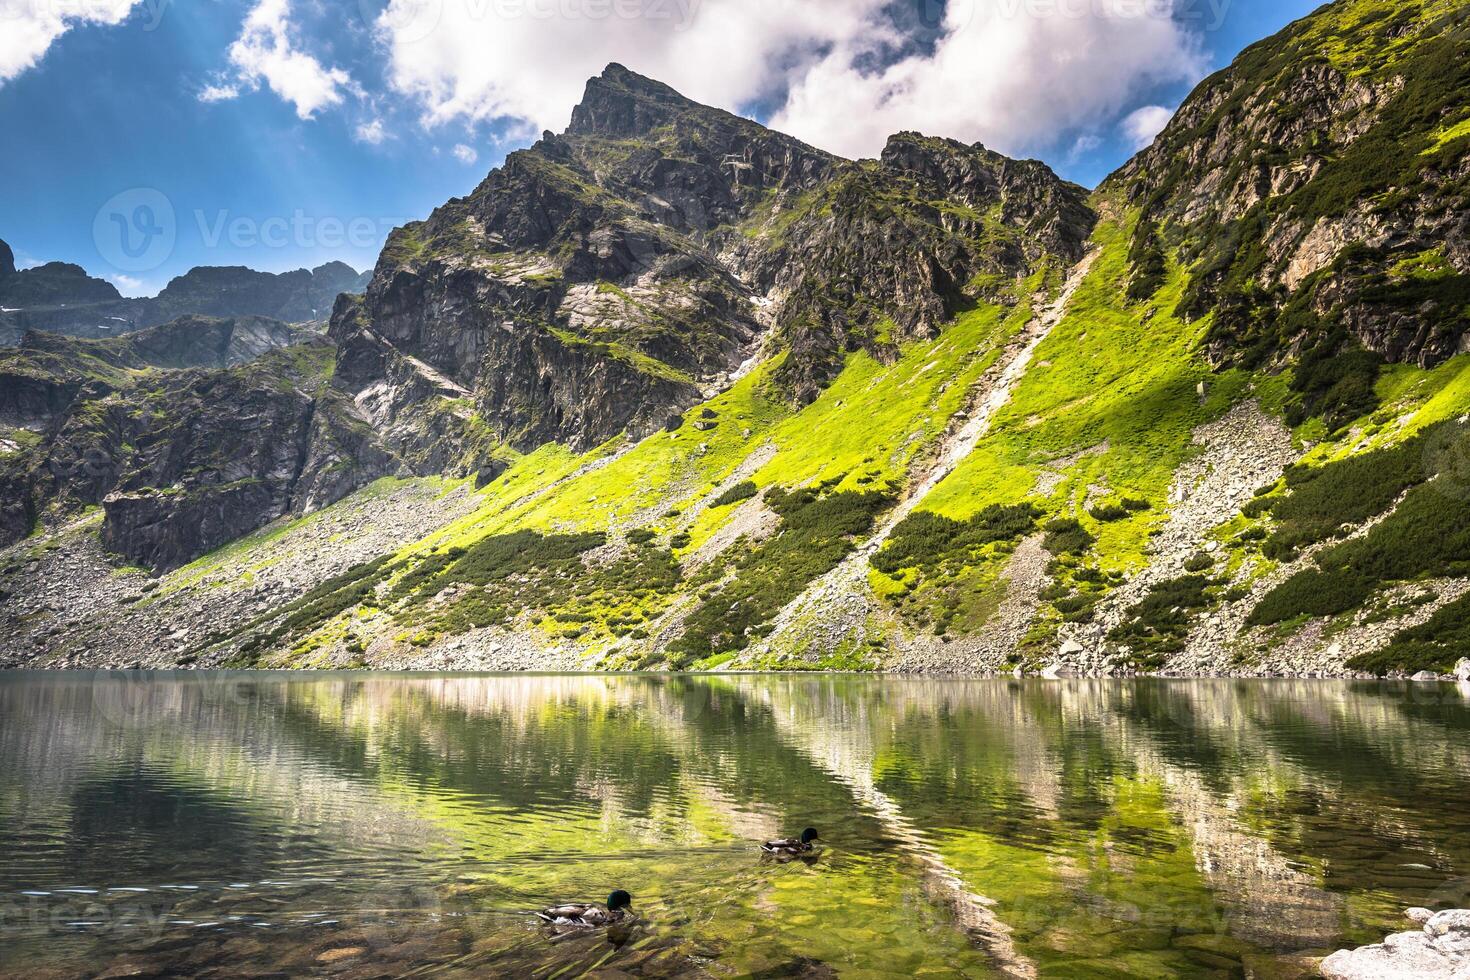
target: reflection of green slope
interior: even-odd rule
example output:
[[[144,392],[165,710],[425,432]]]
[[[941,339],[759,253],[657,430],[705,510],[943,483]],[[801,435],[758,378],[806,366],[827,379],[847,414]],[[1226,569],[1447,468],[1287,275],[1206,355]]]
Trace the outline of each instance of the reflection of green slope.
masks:
[[[331,689],[296,691],[280,709],[282,730],[338,765],[350,759],[383,796],[444,830],[460,872],[477,880],[464,894],[480,907],[521,908],[562,895],[599,895],[614,881],[636,892],[655,924],[690,914],[701,941],[727,942],[743,969],[774,968],[799,957],[912,973],[927,964],[966,963],[971,975],[986,975],[985,961],[923,896],[912,867],[902,858],[863,845],[878,835],[870,819],[854,813],[848,792],[775,736],[772,707],[715,679],[638,679],[605,686],[609,694],[634,689],[637,695],[500,708],[447,703],[420,689],[377,700],[362,692],[355,700]],[[736,825],[759,822],[771,831],[815,821],[857,850],[828,857],[816,868],[759,866],[750,837],[735,837]],[[589,877],[588,856],[596,855],[594,877]]]
[[[1199,971],[1198,951],[1170,948],[1174,932],[1198,932],[1216,927],[1215,903],[1199,874],[1184,833],[1175,826],[1158,783],[1133,775],[1124,746],[1103,738],[1097,725],[1078,718],[1063,724],[1056,688],[996,684],[934,719],[913,718],[894,728],[880,768],[880,784],[920,826],[933,828],[936,847],[951,866],[996,902],[994,914],[1012,930],[1016,944],[1044,976],[1160,976]]]

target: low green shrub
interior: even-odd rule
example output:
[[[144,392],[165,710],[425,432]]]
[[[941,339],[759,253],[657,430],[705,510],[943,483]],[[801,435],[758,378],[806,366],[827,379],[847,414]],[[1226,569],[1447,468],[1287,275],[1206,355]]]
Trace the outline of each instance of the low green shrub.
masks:
[[[1346,612],[1359,606],[1372,594],[1374,585],[1371,579],[1351,570],[1324,571],[1308,569],[1293,576],[1267,594],[1248,615],[1247,624],[1252,626],[1271,625],[1304,616],[1330,616]]]
[[[1047,523],[1042,547],[1055,556],[1084,554],[1095,543],[1095,539],[1077,520],[1069,518],[1060,518]]]
[[[728,489],[712,502],[711,506],[716,508],[733,505],[755,497],[758,493],[758,489],[755,483],[747,480],[733,486]]]
[[[1142,666],[1161,667],[1168,655],[1183,651],[1197,613],[1215,604],[1211,591],[1219,583],[1204,575],[1187,575],[1155,584],[1145,597],[1127,610],[1123,621],[1109,632],[1109,639],[1128,647]]]
[[[1200,553],[1189,558],[1184,564],[1184,568],[1186,572],[1195,573],[1203,572],[1212,569],[1214,565],[1214,560],[1208,554]]]
[[[1398,445],[1352,456],[1319,467],[1297,466],[1287,471],[1286,481],[1291,493],[1281,498],[1259,497],[1247,505],[1247,517],[1252,506],[1268,500],[1277,526],[1262,551],[1272,559],[1289,558],[1301,548],[1334,537],[1342,526],[1362,523],[1384,512],[1409,488],[1429,479],[1437,465],[1435,448],[1444,442],[1466,439],[1459,423],[1439,424]]]
[[[1043,512],[1033,504],[1027,503],[1018,505],[991,505],[963,522],[924,511],[912,513],[897,525],[884,548],[870,558],[871,567],[893,576],[907,568],[932,569],[950,560],[965,560],[973,550],[998,542],[1018,540],[1033,530]]]
[[[894,497],[888,491],[830,492],[833,484],[790,491],[773,488],[767,492],[766,501],[782,520],[777,533],[748,552],[737,564],[735,579],[715,589],[686,621],[684,634],[671,644],[670,666],[679,668],[714,655],[741,650],[768,628],[768,621],[808,583],[833,569],[852,550],[861,536],[870,533],[878,514],[892,505]]]
[[[1381,675],[1394,672],[1413,673],[1424,670],[1447,674],[1470,649],[1470,594],[1440,608],[1424,624],[1398,632],[1386,648],[1354,657],[1346,664],[1351,669],[1372,672]]]

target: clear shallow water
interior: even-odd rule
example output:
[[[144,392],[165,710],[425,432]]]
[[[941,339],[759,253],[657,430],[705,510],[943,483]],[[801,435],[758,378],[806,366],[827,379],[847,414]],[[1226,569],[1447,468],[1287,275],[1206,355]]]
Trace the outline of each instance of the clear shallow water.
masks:
[[[1454,687],[1330,682],[940,680],[831,676],[489,676],[140,674],[0,674],[0,976],[265,975],[910,977],[915,976],[1299,976],[1305,954],[1373,940],[1400,928],[1402,907],[1470,904],[1470,698]],[[557,938],[524,913],[559,900],[598,899],[619,885],[633,892],[640,921],[620,934]],[[810,824],[821,828],[828,846],[813,863],[762,864],[751,842]]]

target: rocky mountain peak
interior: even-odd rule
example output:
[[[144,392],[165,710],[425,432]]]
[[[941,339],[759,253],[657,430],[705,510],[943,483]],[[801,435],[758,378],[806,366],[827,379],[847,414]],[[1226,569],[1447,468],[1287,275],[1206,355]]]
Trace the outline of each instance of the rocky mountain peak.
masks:
[[[16,269],[13,252],[9,245],[0,239],[0,277],[5,277],[15,273]]]
[[[627,138],[642,137],[684,113],[712,111],[685,97],[669,86],[633,72],[621,65],[609,64],[602,74],[588,80],[582,101],[573,109],[571,123],[566,132],[570,136],[596,135]]]

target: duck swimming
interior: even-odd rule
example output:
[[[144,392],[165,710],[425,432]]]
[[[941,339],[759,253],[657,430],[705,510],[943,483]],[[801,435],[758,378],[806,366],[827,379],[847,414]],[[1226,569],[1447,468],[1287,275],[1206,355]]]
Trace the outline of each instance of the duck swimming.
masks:
[[[763,853],[778,858],[792,858],[810,854],[814,849],[814,842],[820,838],[817,830],[809,827],[802,831],[799,837],[772,840],[763,842],[760,846]]]
[[[631,895],[622,889],[611,892],[605,907],[594,904],[566,904],[545,909],[535,914],[545,922],[560,927],[597,928],[617,924],[632,916]]]

